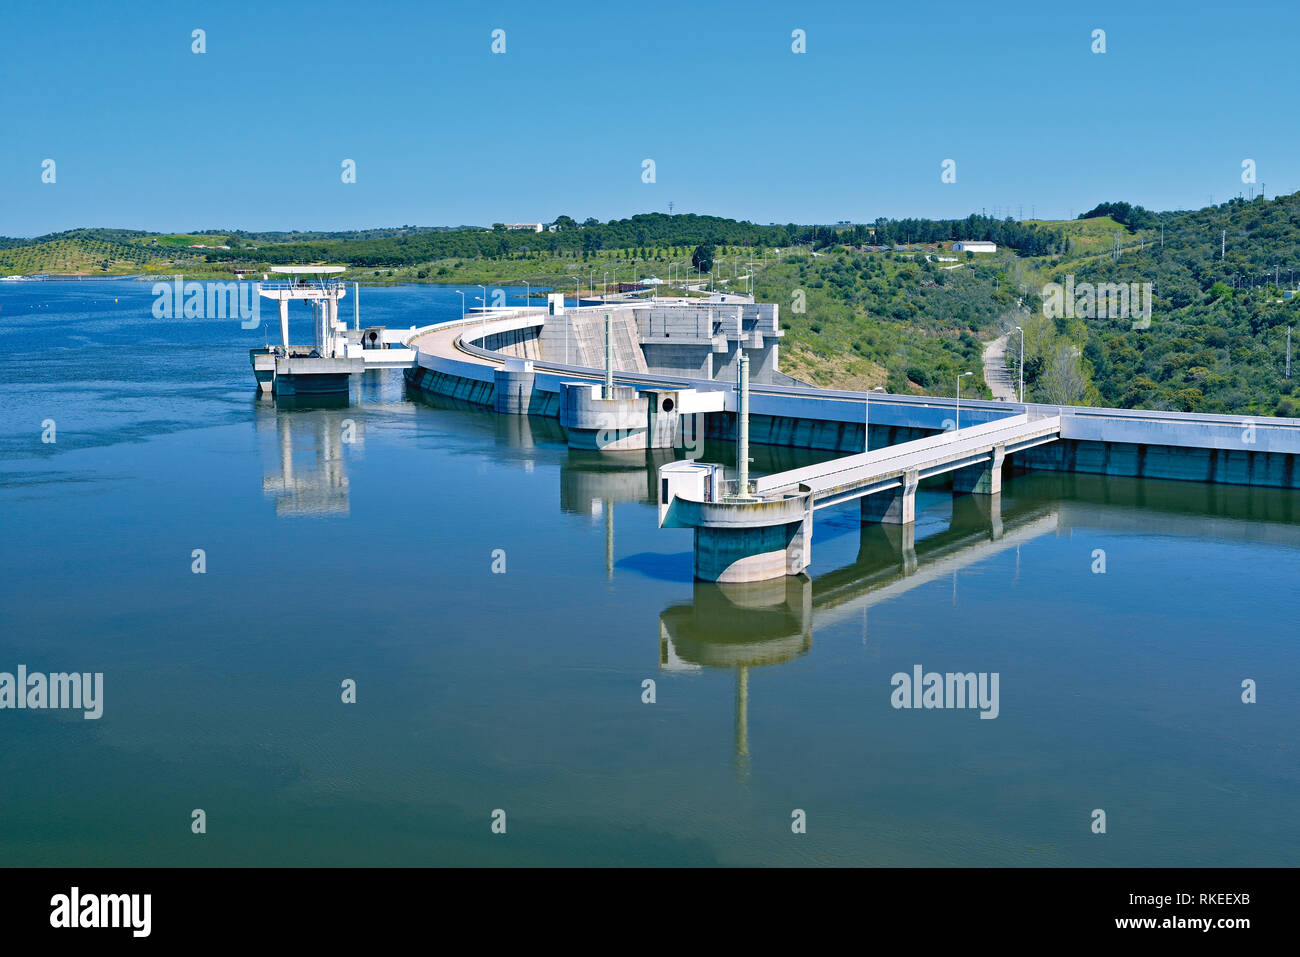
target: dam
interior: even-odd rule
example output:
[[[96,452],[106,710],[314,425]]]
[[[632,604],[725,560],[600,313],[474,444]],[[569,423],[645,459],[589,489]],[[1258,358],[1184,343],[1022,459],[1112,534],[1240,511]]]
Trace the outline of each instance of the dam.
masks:
[[[14,348],[0,386],[15,414],[5,435],[5,605],[11,616],[9,665],[105,672],[105,718],[79,729],[26,710],[6,752],[13,772],[37,770],[50,787],[7,790],[8,860],[34,866],[81,866],[86,849],[111,866],[564,865],[834,865],[1287,866],[1300,843],[1294,741],[1300,668],[1288,638],[1300,623],[1300,492],[1257,485],[1123,478],[1079,471],[1006,471],[1000,495],[953,494],[953,473],[920,480],[913,523],[863,522],[860,501],[816,509],[812,564],[802,573],[756,582],[702,582],[693,575],[693,531],[657,528],[661,467],[687,457],[737,478],[731,411],[703,413],[718,439],[683,430],[681,446],[617,452],[573,448],[558,415],[515,415],[415,391],[390,370],[353,374],[348,396],[257,395],[244,350],[265,341],[261,328],[232,333],[238,322],[155,321],[149,284],[101,281],[8,284],[0,317]],[[765,384],[753,384],[750,435],[844,441],[836,451],[754,441],[751,482],[862,454],[863,394],[835,418],[771,423]],[[962,711],[893,710],[890,678],[919,664],[940,671],[1001,672],[1001,714],[993,721]],[[462,320],[460,296],[445,287],[362,287],[362,329]],[[940,432],[955,403],[911,435],[899,410],[920,417],[932,399],[870,395],[871,453]],[[201,802],[221,825],[220,842],[192,835],[186,812]],[[50,349],[49,315],[77,342],[77,363]],[[290,343],[312,343],[308,306],[293,302]],[[1092,834],[1087,812],[1111,807],[1114,835]],[[511,811],[509,837],[489,833],[488,810]],[[41,445],[33,424],[58,419],[58,445]],[[792,807],[809,809],[809,833],[789,834]],[[1260,705],[1241,703],[1244,678],[1258,680]],[[340,702],[342,679],[357,679],[358,704]],[[587,375],[559,379],[604,385],[597,357]],[[158,828],[161,805],[173,806],[177,827]],[[735,372],[698,389],[730,392]],[[338,316],[355,325],[351,285]],[[207,574],[191,571],[196,548],[207,551]],[[1060,437],[1007,461],[1059,449]],[[642,701],[645,680],[657,682],[657,704]],[[494,573],[494,550],[508,553],[508,569]],[[1065,429],[1087,424],[1066,409]],[[964,383],[959,425],[969,424]]]
[[[1004,476],[1038,470],[1300,489],[1300,420],[1292,419],[1063,406],[816,389],[779,371],[780,311],[739,296],[633,301],[570,308],[554,293],[545,308],[483,309],[469,318],[414,330],[401,343],[415,355],[404,376],[413,389],[510,414],[558,418],[571,447],[616,455],[650,449],[687,448],[688,458],[663,464],[657,490],[661,526],[694,528],[696,579],[721,582],[752,582],[802,574],[810,566],[813,511],[857,500],[863,521],[908,526],[913,520],[912,501],[921,482],[949,484],[954,495],[999,499]],[[843,458],[754,481],[747,479],[749,443],[844,453]],[[737,442],[737,468],[697,462],[689,450],[702,439]]]

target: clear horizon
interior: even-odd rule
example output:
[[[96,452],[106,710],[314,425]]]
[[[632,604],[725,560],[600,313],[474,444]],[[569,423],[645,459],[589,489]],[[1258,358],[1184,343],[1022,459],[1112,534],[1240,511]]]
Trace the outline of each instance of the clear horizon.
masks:
[[[1291,38],[1300,32],[1300,8],[1276,2],[1253,8],[1249,18],[1230,8],[1189,11],[1184,5],[1098,3],[1085,14],[1010,2],[993,7],[868,9],[847,4],[659,6],[656,15],[583,3],[545,10],[510,3],[490,12],[394,2],[357,15],[349,4],[325,0],[303,16],[244,2],[193,12],[145,2],[117,20],[86,2],[0,11],[0,52],[12,80],[0,93],[8,148],[0,154],[0,236],[31,237],[84,226],[147,230],[348,231],[416,224],[468,225],[594,217],[602,222],[657,211],[713,215],[763,224],[869,222],[879,217],[1070,219],[1104,201],[1124,201],[1154,210],[1195,209],[1264,190],[1270,198],[1300,189],[1292,158],[1300,151],[1300,133],[1274,109],[1271,94],[1293,81]],[[356,182],[342,182],[343,161],[356,163]],[[493,30],[504,30],[505,53],[493,53]],[[955,160],[955,182],[942,182],[944,160]],[[54,160],[55,182],[42,182],[44,161]],[[1255,163],[1255,182],[1242,182],[1242,163]],[[1105,31],[1105,53],[1092,53],[1098,29]],[[204,53],[194,53],[194,30],[203,30]],[[654,182],[644,182],[645,160],[654,160]]]

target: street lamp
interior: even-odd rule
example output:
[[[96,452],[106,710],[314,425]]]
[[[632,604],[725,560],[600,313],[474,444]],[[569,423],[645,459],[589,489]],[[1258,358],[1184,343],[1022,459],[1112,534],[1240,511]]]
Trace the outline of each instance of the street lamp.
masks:
[[[531,303],[530,285],[528,281],[524,280],[521,280],[525,286],[526,290],[525,301],[525,311],[530,307]]]
[[[465,294],[459,290],[455,291],[460,294],[462,299],[462,323],[465,318]]]
[[[864,419],[864,453],[869,452],[869,402],[870,394],[876,392],[885,392],[884,387],[874,387],[866,392]]]
[[[1019,370],[1019,402],[1023,404],[1024,400],[1023,375],[1024,347],[1024,331],[1022,327],[1016,325],[1015,330],[1020,332],[1020,345]]]
[[[479,283],[479,288],[483,289],[481,323],[481,331],[483,336],[484,348],[486,348],[486,325],[485,327],[487,308],[487,290],[485,285]]]
[[[961,374],[957,377],[956,400],[956,430],[960,430],[960,385],[961,379],[974,374],[971,372],[966,372]]]

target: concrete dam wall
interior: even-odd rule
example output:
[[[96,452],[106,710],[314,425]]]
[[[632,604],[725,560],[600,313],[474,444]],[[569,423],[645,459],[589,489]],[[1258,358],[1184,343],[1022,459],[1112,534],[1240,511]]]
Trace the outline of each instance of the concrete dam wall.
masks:
[[[1034,470],[1300,489],[1300,420],[990,402],[937,397],[882,395],[868,399],[865,394],[756,382],[751,399],[750,440],[753,444],[853,454],[863,451],[865,417],[870,421],[870,449],[882,449],[960,427],[979,425],[1021,413],[1061,416],[1060,440],[1006,455],[1006,465],[1014,473]],[[707,309],[665,314],[639,307],[618,310],[601,307],[574,312],[564,321],[511,314],[487,321],[481,337],[473,319],[456,325],[468,343],[481,339],[493,356],[453,347],[460,335],[453,330],[423,332],[411,341],[418,351],[417,365],[404,371],[411,389],[509,413],[560,418],[562,383],[586,382],[596,386],[603,379],[605,311],[614,317],[613,352],[618,388],[638,393],[667,390],[697,390],[720,399],[705,411],[690,411],[690,434],[724,442],[737,438],[734,384],[724,377],[674,376],[655,370],[654,350],[694,346],[717,358],[732,355],[731,348],[761,344],[773,359],[777,342],[760,337],[744,340],[746,313],[741,309],[728,319],[742,335],[730,344],[691,333],[713,332]],[[756,314],[753,323],[775,322],[775,317]],[[564,364],[566,326],[570,362]]]

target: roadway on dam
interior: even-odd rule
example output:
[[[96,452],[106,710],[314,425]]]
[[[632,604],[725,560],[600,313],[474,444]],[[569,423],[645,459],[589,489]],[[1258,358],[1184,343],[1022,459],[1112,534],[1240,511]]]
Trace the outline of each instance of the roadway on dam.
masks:
[[[808,445],[849,452],[854,428],[859,442],[868,410],[872,429],[897,427],[935,432],[955,429],[960,408],[961,425],[977,425],[1019,414],[1061,417],[1060,438],[1066,442],[1055,461],[1036,461],[1038,467],[1202,481],[1297,487],[1300,473],[1289,461],[1300,453],[1300,418],[1119,409],[1009,402],[883,393],[868,402],[868,393],[751,382],[751,415],[773,420],[771,438],[753,436],[751,441],[798,445],[798,437],[775,433],[796,420],[841,426],[838,446]],[[545,323],[547,315],[544,307],[496,310],[414,330],[405,343],[417,351],[414,365],[491,384],[495,373],[510,357],[482,348],[471,340]],[[727,412],[735,412],[733,381],[614,371],[616,382],[637,386],[724,391]],[[601,380],[602,369],[533,359],[538,390],[559,392],[559,382],[576,379]]]

